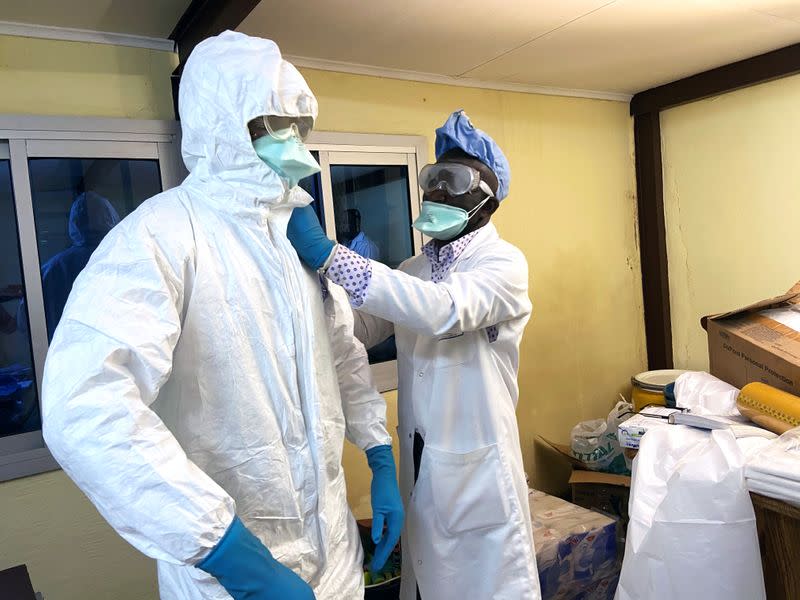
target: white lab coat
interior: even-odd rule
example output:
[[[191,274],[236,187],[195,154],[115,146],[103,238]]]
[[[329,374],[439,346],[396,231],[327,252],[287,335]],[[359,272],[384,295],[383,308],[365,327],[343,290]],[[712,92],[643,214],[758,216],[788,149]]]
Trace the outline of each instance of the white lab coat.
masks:
[[[274,43],[229,32],[199,44],[187,63],[181,87],[183,154],[192,175],[180,186],[148,200],[105,238],[74,286],[48,355],[43,384],[44,436],[55,457],[113,527],[140,551],[157,560],[162,599],[201,600],[230,598],[217,581],[194,566],[218,543],[236,513],[278,560],[311,584],[319,600],[350,600],[363,597],[362,551],[355,522],[347,504],[341,457],[344,435],[363,449],[391,442],[385,428],[385,404],[370,383],[365,351],[352,335],[352,315],[342,289],[331,286],[331,294],[323,305],[318,275],[302,267],[284,232],[292,207],[306,204],[312,199],[298,187],[288,192],[279,177],[256,156],[245,123],[261,114],[316,115],[316,101],[298,71],[282,60]]]
[[[375,262],[365,301],[357,312],[356,333],[368,347],[395,333],[398,356],[400,464],[401,489],[406,507],[401,599],[414,600],[416,582],[424,600],[534,600],[540,597],[526,484],[515,412],[518,394],[519,343],[532,309],[528,296],[528,268],[522,252],[500,239],[493,225],[484,226],[456,260],[442,283],[431,283],[431,264],[423,254],[407,260],[397,272]],[[426,439],[418,481],[413,485],[413,440],[415,429]],[[498,324],[500,336],[491,344],[484,329]]]

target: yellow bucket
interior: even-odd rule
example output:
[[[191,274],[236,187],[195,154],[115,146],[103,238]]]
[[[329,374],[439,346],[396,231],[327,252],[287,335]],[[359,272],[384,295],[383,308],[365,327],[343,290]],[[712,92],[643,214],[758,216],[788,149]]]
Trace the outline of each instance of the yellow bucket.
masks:
[[[666,403],[664,392],[666,386],[673,382],[682,374],[686,372],[681,370],[658,370],[641,373],[632,378],[633,391],[632,392],[632,401],[635,411],[638,412],[646,406],[651,404],[662,405]]]

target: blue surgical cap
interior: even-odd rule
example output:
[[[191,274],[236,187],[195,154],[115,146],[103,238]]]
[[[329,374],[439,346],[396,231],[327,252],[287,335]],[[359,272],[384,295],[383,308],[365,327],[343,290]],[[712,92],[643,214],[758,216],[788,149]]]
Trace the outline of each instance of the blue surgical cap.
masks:
[[[473,126],[469,118],[462,109],[451,114],[445,123],[436,130],[435,150],[437,161],[445,152],[457,147],[487,165],[494,173],[498,180],[498,188],[496,196],[498,200],[504,199],[508,194],[511,175],[508,161],[501,149],[493,139],[483,131]]]

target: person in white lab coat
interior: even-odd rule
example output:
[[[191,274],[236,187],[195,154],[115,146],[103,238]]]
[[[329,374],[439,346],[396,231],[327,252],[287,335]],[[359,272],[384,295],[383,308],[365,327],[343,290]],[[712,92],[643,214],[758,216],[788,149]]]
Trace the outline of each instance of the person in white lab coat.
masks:
[[[398,358],[401,488],[406,505],[407,523],[404,533],[401,599],[413,600],[418,593],[423,600],[537,600],[540,596],[526,483],[515,411],[518,395],[519,344],[532,309],[528,294],[528,267],[522,252],[500,238],[490,219],[508,193],[509,165],[500,148],[486,133],[474,127],[463,111],[456,111],[436,133],[437,163],[422,168],[419,179],[424,195],[420,216],[413,226],[435,239],[426,245],[423,253],[404,262],[397,271],[359,256],[325,237],[313,212],[295,208],[287,233],[301,258],[313,268],[321,268],[329,279],[344,286],[357,313],[356,332],[369,347],[395,334]]]
[[[385,424],[385,403],[371,384],[364,346],[353,337],[353,319],[344,291],[332,284],[324,301],[319,276],[302,266],[284,233],[293,207],[307,206],[313,199],[297,185],[299,179],[320,169],[302,142],[317,116],[317,102],[300,73],[282,58],[274,42],[227,32],[198,44],[185,66],[180,91],[183,155],[191,175],[180,186],[148,200],[108,234],[76,281],[48,353],[43,386],[43,433],[53,455],[114,528],[131,544],[158,562],[160,594],[163,600],[301,600],[350,600],[364,597],[362,551],[356,523],[348,507],[341,458],[345,436],[365,451],[382,494],[372,511],[391,526],[378,545],[393,548],[402,526],[402,507]]]

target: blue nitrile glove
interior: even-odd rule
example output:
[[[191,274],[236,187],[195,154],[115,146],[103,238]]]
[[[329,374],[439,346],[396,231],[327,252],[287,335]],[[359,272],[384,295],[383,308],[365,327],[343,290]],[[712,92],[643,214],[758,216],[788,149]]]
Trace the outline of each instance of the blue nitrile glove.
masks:
[[[369,466],[373,474],[371,486],[372,524],[372,540],[377,545],[370,567],[373,572],[379,571],[384,565],[400,539],[404,518],[404,510],[397,480],[395,464],[390,444],[370,448],[366,453]],[[384,523],[387,527],[384,533]]]
[[[326,235],[319,222],[317,215],[311,205],[294,208],[287,229],[287,236],[302,261],[308,266],[316,270],[321,268],[325,263],[336,245],[334,241],[330,240]]]
[[[315,600],[314,591],[299,576],[273,558],[268,549],[245,526],[237,516],[221,540],[197,566],[216,578],[219,582],[235,600]]]

